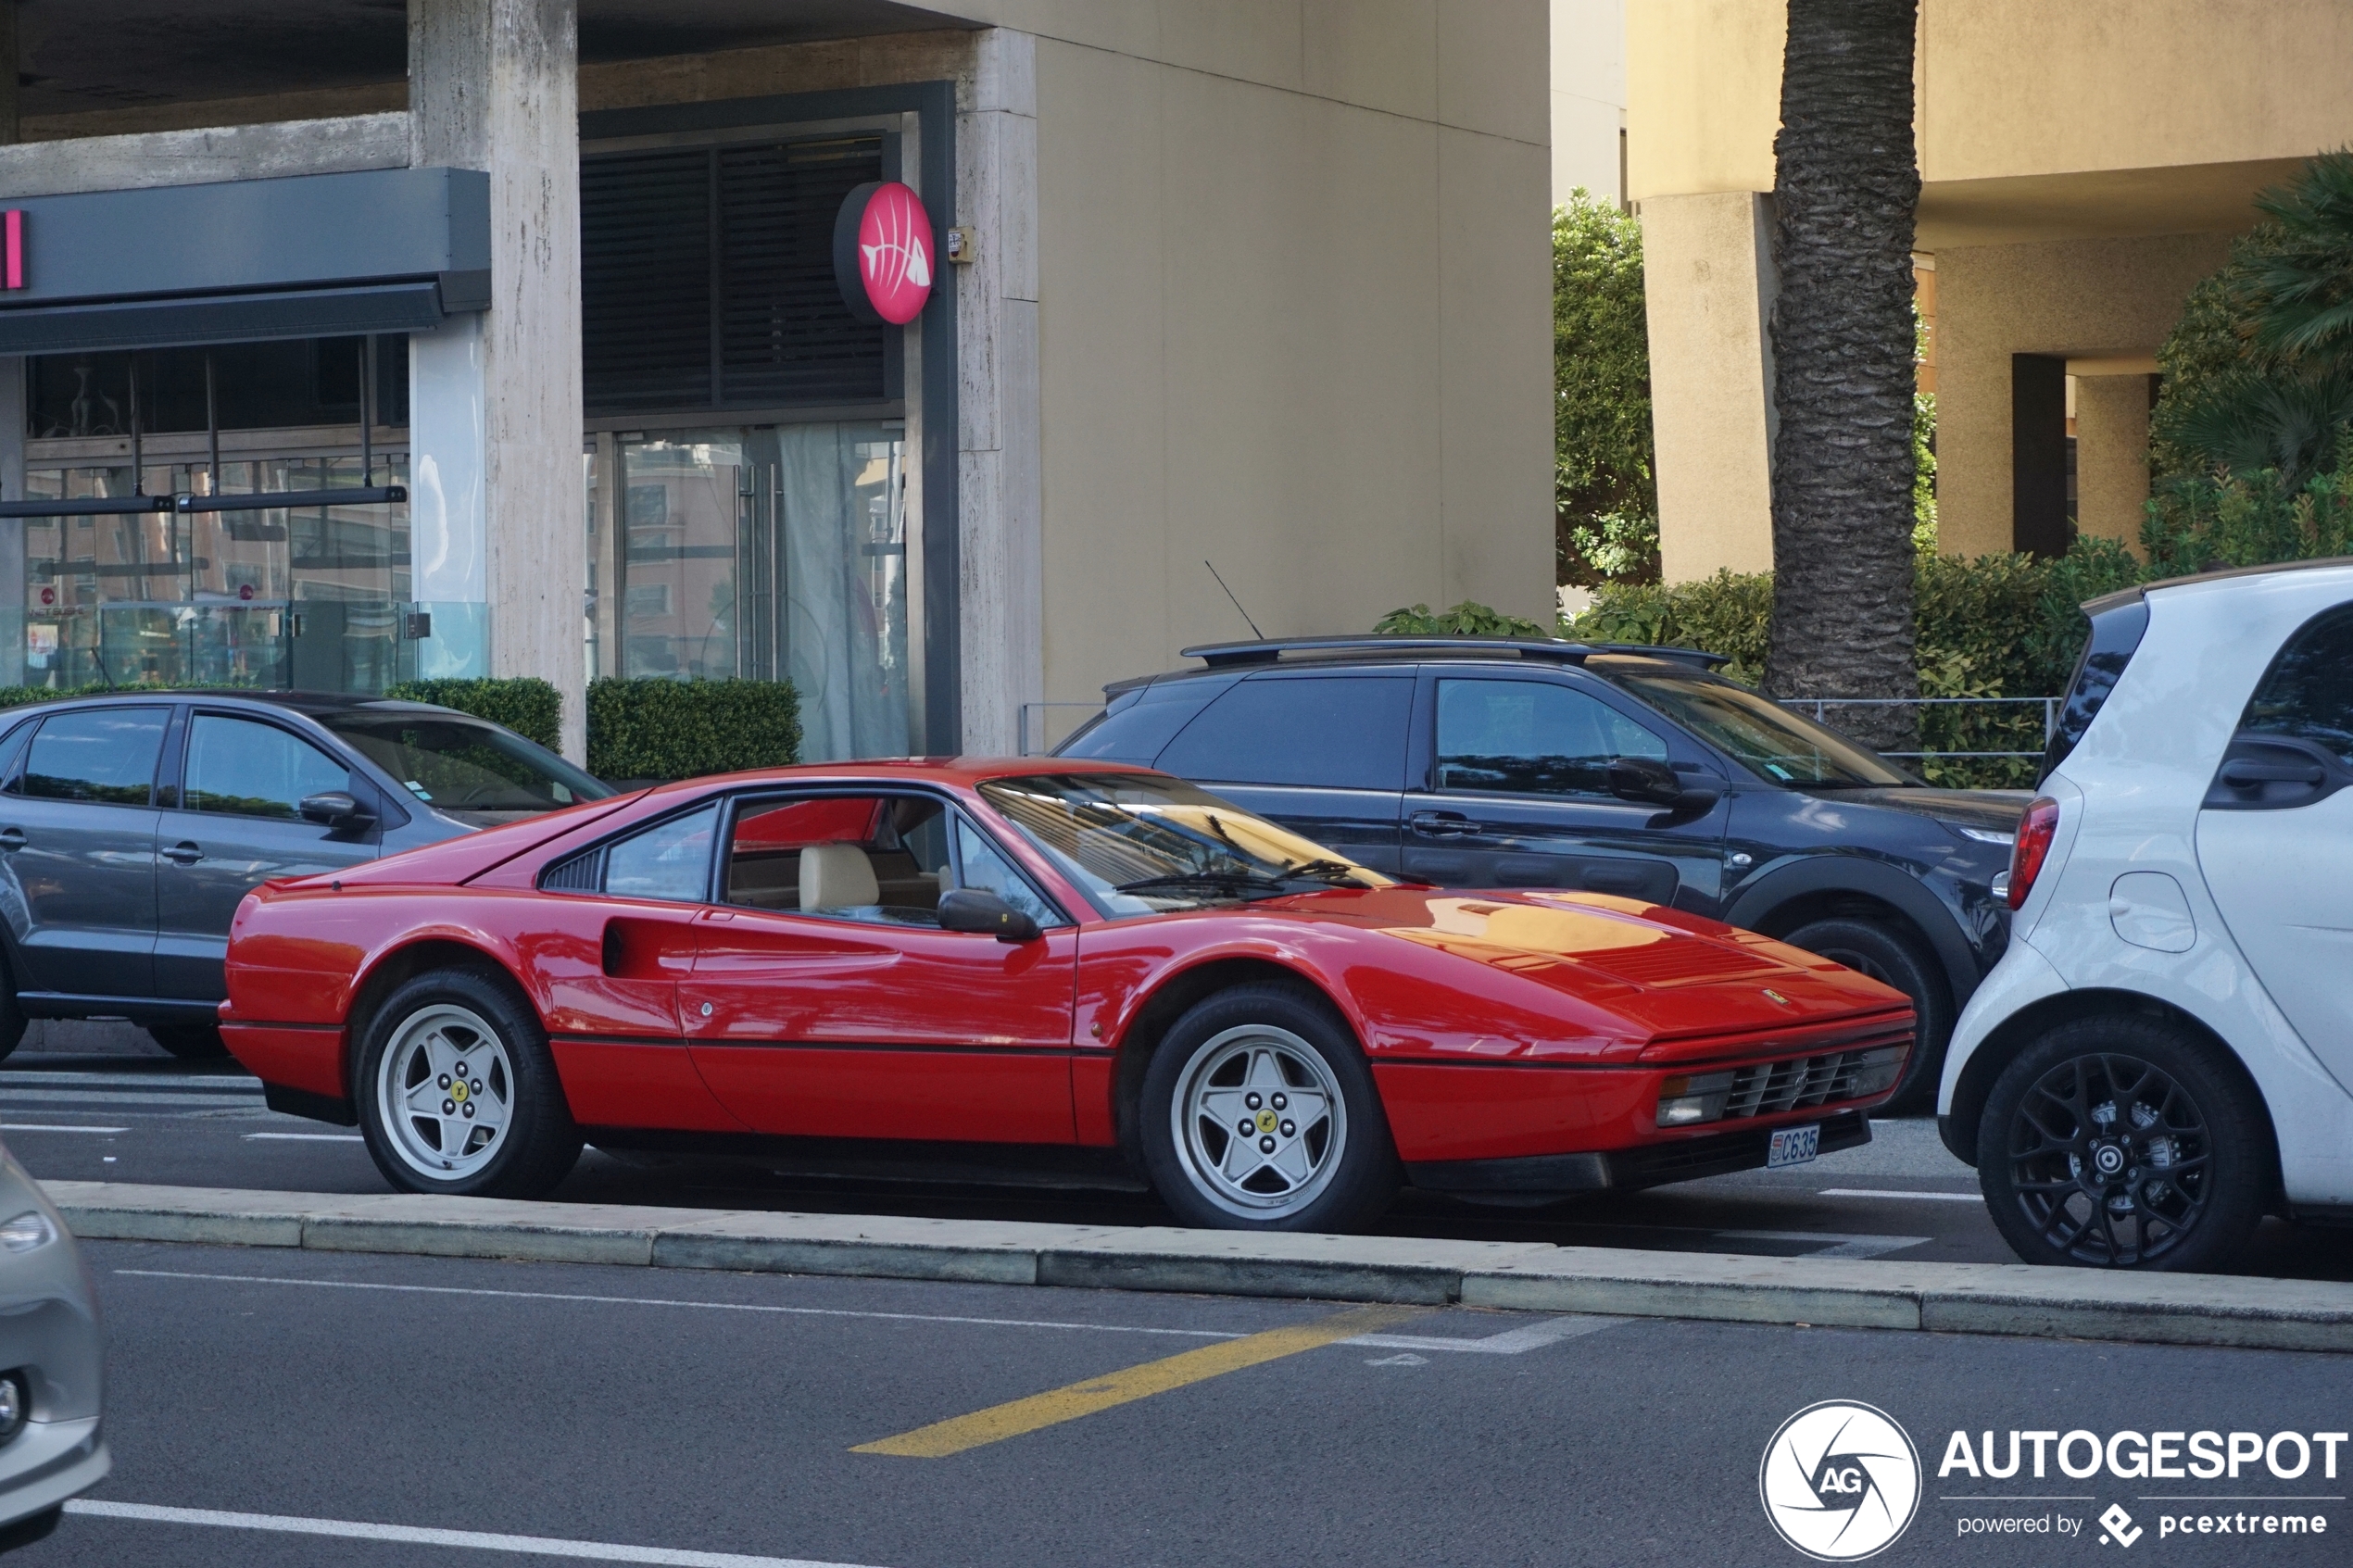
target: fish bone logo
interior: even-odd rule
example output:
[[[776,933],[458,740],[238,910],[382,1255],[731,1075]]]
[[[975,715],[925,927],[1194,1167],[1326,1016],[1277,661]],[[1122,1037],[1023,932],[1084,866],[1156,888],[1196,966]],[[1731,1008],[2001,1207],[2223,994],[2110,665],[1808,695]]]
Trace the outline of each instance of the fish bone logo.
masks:
[[[1921,1491],[1921,1468],[1916,1449],[1901,1425],[1884,1412],[1864,1403],[1832,1400],[1811,1405],[1787,1419],[1767,1445],[1759,1470],[1759,1493],[1769,1522],[1787,1543],[1811,1559],[1838,1562],[1858,1561],[1879,1552],[1904,1534],[1916,1512]]]

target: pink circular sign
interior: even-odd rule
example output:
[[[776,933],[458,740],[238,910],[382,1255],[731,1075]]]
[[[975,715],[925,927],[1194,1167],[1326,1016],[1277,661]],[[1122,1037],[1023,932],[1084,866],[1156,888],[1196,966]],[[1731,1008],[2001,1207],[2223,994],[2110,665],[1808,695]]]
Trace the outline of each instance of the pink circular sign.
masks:
[[[932,225],[919,195],[903,182],[887,182],[860,185],[849,194],[836,227],[837,276],[854,312],[866,319],[900,326],[917,318],[928,299],[934,277],[935,246]]]

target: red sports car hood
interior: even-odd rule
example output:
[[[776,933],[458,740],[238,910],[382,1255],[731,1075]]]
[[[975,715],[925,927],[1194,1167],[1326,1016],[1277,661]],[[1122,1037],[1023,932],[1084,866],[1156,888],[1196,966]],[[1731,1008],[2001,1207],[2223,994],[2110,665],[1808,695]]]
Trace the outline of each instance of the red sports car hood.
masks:
[[[1623,1021],[1652,1047],[1680,1040],[1890,1020],[1911,1007],[1905,995],[1867,976],[1767,937],[1666,908],[1597,893],[1469,893],[1399,887],[1370,892],[1321,894],[1255,908],[1313,920],[1340,922],[1484,967],[1496,991],[1534,985]]]

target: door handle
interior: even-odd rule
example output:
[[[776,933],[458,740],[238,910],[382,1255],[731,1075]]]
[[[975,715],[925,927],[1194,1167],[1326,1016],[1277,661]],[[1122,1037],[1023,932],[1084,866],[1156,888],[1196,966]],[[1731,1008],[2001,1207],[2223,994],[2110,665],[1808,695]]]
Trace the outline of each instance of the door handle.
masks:
[[[2221,776],[2225,784],[2239,788],[2253,788],[2266,783],[2284,783],[2311,785],[2321,784],[2325,776],[2323,769],[2315,761],[2300,759],[2282,762],[2266,762],[2245,758],[2231,759],[2223,764]]]
[[[201,849],[195,843],[183,841],[160,852],[164,857],[182,866],[192,865],[205,857]]]
[[[1482,831],[1481,824],[1469,821],[1456,813],[1422,811],[1412,814],[1408,824],[1414,832],[1421,836],[1436,838],[1453,838],[1474,835]]]
[[[22,829],[13,827],[0,828],[0,852],[13,852],[23,848],[27,841]]]

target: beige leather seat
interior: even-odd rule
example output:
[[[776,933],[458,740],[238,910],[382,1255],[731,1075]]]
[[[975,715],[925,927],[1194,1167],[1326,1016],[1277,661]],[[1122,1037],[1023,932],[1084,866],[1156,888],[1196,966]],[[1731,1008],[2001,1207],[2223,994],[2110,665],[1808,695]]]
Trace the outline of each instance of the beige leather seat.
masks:
[[[879,901],[878,883],[870,859],[862,848],[851,844],[831,843],[809,846],[800,852],[799,871],[799,909],[812,912],[837,911],[875,906]]]

